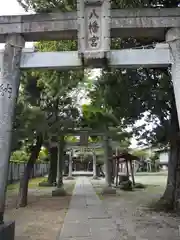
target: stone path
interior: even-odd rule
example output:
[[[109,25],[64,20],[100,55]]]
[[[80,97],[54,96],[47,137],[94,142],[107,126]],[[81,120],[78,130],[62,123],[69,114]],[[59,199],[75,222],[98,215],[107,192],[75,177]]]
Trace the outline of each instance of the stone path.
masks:
[[[99,240],[103,239],[104,240],[115,240],[117,235],[116,230],[116,224],[113,223],[113,219],[109,216],[107,212],[103,206],[101,201],[96,194],[88,178],[84,177],[81,177],[77,180],[68,212],[65,218],[64,223],[60,236],[58,240]]]

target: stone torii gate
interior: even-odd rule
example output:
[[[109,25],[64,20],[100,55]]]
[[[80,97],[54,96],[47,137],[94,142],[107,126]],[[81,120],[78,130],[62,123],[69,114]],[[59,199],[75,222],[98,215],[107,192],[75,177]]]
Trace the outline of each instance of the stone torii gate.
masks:
[[[61,132],[61,134],[71,135],[76,136],[80,136],[80,141],[76,143],[69,143],[71,144],[66,143],[66,148],[72,147],[74,146],[84,148],[89,148],[96,149],[105,147],[104,148],[104,156],[106,173],[105,176],[106,183],[108,187],[111,187],[111,180],[109,170],[109,158],[112,158],[111,153],[109,153],[109,149],[111,146],[112,145],[110,140],[109,138],[111,135],[116,133],[117,134],[118,129],[110,130],[110,129],[107,131],[101,131],[93,130],[89,128],[85,128],[83,129],[79,129],[64,131],[66,132]],[[98,136],[102,138],[102,142],[96,143],[88,143],[88,138],[91,136]],[[96,152],[92,151],[93,155],[93,176],[95,180],[97,178],[96,167],[96,158],[95,153]],[[72,158],[70,158],[69,171],[72,176]]]
[[[90,143],[86,146],[81,146],[77,143],[68,143],[67,141],[66,145],[66,149],[70,149],[71,149],[71,150],[69,150],[69,161],[68,166],[69,168],[68,179],[72,179],[73,176],[72,175],[72,149],[76,149],[80,150],[81,152],[82,148],[85,153],[87,149],[92,155],[93,159],[93,178],[96,179],[97,179],[96,162],[96,155],[95,150],[103,147],[103,144],[101,143]]]
[[[22,16],[0,16],[0,43],[5,43],[5,51],[1,54],[0,71],[0,151],[1,155],[0,168],[0,220],[3,224],[3,218],[7,177],[8,173],[8,166],[10,155],[10,149],[13,116],[20,82],[20,69],[29,68],[51,68],[70,69],[74,67],[88,66],[93,67],[102,67],[104,64],[117,67],[137,67],[140,65],[148,67],[157,66],[167,66],[172,65],[172,77],[179,121],[180,123],[180,18],[180,9],[142,9],[110,10],[110,0],[87,0],[82,1],[78,0],[77,5],[77,12],[57,13],[28,15]],[[33,53],[21,52],[26,41],[53,40],[62,40],[64,39],[78,39],[78,52],[48,53]],[[124,38],[129,36],[138,38],[145,37],[158,41],[166,41],[169,47],[165,49],[112,51],[110,48],[110,38]],[[7,239],[5,235],[3,239]]]

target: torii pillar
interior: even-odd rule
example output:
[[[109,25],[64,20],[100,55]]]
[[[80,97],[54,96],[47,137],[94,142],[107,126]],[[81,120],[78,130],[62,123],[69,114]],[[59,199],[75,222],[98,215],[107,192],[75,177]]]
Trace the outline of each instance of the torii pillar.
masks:
[[[0,239],[7,239],[9,240],[14,239],[14,233],[15,223],[4,223],[4,213],[5,207],[6,191],[8,176],[9,163],[11,152],[11,143],[13,127],[13,123],[15,108],[19,90],[20,80],[20,64],[22,49],[26,43],[23,38],[20,34],[8,35],[6,39],[5,49],[4,53],[3,60],[0,67]]]
[[[112,159],[112,152],[110,148],[111,148],[109,140],[109,138],[106,134],[104,137],[104,149],[105,155],[104,153],[105,162],[104,160],[105,164],[105,186],[102,192],[102,194],[116,194],[116,189],[112,188],[112,181],[110,171],[111,166],[110,162]]]
[[[180,126],[180,28],[172,28],[167,31],[166,38],[167,43],[169,44],[172,57],[172,79],[174,91],[175,98],[177,110],[177,112],[179,124]]]
[[[52,196],[65,196],[67,194],[63,186],[63,171],[64,157],[64,153],[65,143],[64,136],[61,136],[59,141],[58,144],[58,153],[57,151],[58,156],[56,157],[58,157],[57,172],[57,187],[56,189],[52,191]]]
[[[68,168],[69,166],[68,177],[65,179],[69,180],[73,180],[74,179],[72,175],[72,169],[73,171],[72,164],[73,154],[73,150],[71,150],[69,154],[69,159]]]
[[[98,179],[97,174],[97,170],[96,166],[97,162],[97,159],[95,151],[93,151],[93,179]]]
[[[179,125],[180,128],[180,28],[172,28],[168,30],[166,34],[166,40],[170,47],[170,49],[172,57],[172,79],[174,92],[176,105],[177,112]],[[178,184],[180,181],[180,176],[179,172],[180,166],[180,162],[178,159],[178,165],[175,165],[174,168],[169,168],[168,175],[174,174],[175,171],[176,176],[176,180]],[[175,205],[174,207],[179,209],[180,196],[180,192],[178,191],[175,191],[175,195],[174,197],[175,201]],[[174,186],[178,189],[177,190],[180,188],[177,186]],[[179,138],[178,141],[179,143]]]

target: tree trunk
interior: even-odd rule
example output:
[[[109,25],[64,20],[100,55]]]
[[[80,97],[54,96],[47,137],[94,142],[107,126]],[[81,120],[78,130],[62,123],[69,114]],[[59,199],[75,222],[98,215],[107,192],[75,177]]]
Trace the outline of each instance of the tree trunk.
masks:
[[[180,209],[180,143],[179,138],[177,142],[176,155],[177,153],[176,157],[177,161],[176,160],[176,165],[175,180],[175,185],[174,198],[174,202],[173,206],[176,211],[179,211]]]
[[[162,200],[170,207],[168,208],[173,208],[174,197],[175,187],[175,180],[176,164],[177,160],[176,153],[176,148],[175,146],[171,146],[170,151],[168,165],[168,175],[166,188],[164,193],[161,199]]]
[[[104,138],[104,144],[105,160],[105,173],[106,171],[105,177],[105,181],[107,186],[110,187],[111,187],[112,179],[111,167],[111,163],[110,161],[112,157],[112,151],[111,151],[112,149],[109,143],[109,138],[110,137],[106,136]]]
[[[48,177],[48,183],[52,185],[55,183],[56,183],[57,173],[57,158],[58,148],[56,147],[51,147],[50,150],[50,167]]]
[[[63,175],[64,159],[64,149],[65,143],[64,136],[61,136],[61,137],[58,150],[58,175],[57,188],[61,188],[63,184]]]
[[[31,147],[31,154],[24,171],[24,173],[21,179],[20,178],[20,183],[19,194],[17,207],[23,207],[27,206],[27,201],[28,189],[29,179],[32,173],[33,167],[35,162],[38,157],[39,153],[40,152],[43,141],[42,135],[38,135],[36,139],[36,145]]]
[[[180,198],[180,152],[180,143],[178,134],[179,132],[179,126],[177,113],[176,109],[175,100],[173,106],[172,104],[171,121],[171,133],[173,137],[170,142],[170,151],[168,165],[168,176],[166,188],[164,193],[160,201],[164,204],[165,208],[172,209],[177,209],[179,200]]]
[[[102,165],[99,166],[100,174],[101,174],[103,178],[105,178],[105,174],[102,169]]]

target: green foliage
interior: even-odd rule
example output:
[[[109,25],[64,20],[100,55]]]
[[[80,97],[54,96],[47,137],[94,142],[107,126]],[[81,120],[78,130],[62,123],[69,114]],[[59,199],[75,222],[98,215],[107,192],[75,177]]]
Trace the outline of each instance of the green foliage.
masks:
[[[96,163],[99,165],[103,165],[104,163],[104,154],[99,155],[101,154],[97,155],[96,156],[97,160],[96,158]]]
[[[165,145],[169,144],[172,132],[172,126],[177,117],[175,112],[174,114],[175,104],[172,83],[170,77],[170,72],[166,69],[141,69],[131,69],[121,70],[111,69],[104,71],[102,75],[94,86],[88,85],[91,90],[90,92],[91,104],[87,106],[83,106],[83,116],[81,123],[83,127],[86,126],[97,129],[106,129],[113,126],[120,127],[122,133],[126,127],[131,126],[135,135],[152,143]],[[30,71],[25,73],[23,77],[22,98],[19,100],[17,108],[17,117],[14,125],[14,144],[13,149],[17,149],[25,142],[30,139],[31,141],[38,132],[43,132],[45,139],[48,139],[50,135],[57,134],[65,128],[74,128],[79,122],[79,112],[72,99],[71,93],[84,78],[82,71],[54,71],[34,72]],[[17,0],[26,10],[32,9],[37,12],[45,12],[68,11],[76,10],[76,1],[72,0]],[[156,1],[152,0],[112,0],[112,8],[143,7],[173,7],[178,6],[179,1],[171,0],[160,0]],[[52,51],[77,50],[77,41],[58,41],[46,42],[42,41],[36,46],[39,51]],[[130,39],[112,39],[112,44],[113,48],[123,48],[139,46],[145,42],[152,43],[152,39]],[[139,127],[134,127],[134,123],[143,117],[146,112],[146,124],[154,124],[154,131],[145,128],[144,124]],[[93,137],[91,141],[97,141],[97,137]]]
[[[93,161],[93,157],[91,153],[85,153],[84,155],[83,153],[83,158],[84,162],[92,162]]]
[[[32,144],[36,135],[40,133],[43,134],[44,140],[47,141],[54,135],[58,136],[61,131],[67,128],[73,128],[78,123],[79,111],[76,105],[76,101],[71,96],[72,92],[83,79],[84,75],[82,71],[50,71],[29,71],[23,72],[21,83],[20,92],[16,112],[16,117],[14,125],[13,144],[13,150],[19,149],[23,145]],[[68,41],[66,42],[46,42],[38,43],[37,47],[40,51],[63,50],[71,50],[75,48],[76,43]]]
[[[19,150],[15,151],[12,153],[10,161],[15,162],[20,162],[18,163],[23,162],[27,162],[29,158],[29,154],[23,150]]]
[[[159,154],[156,152],[154,152],[151,156],[150,158],[152,162],[158,160],[159,158]]]
[[[95,129],[105,130],[106,129],[109,127],[114,126],[119,124],[118,120],[114,117],[115,116],[102,106],[100,107],[92,104],[88,105],[85,105],[85,103],[82,107],[83,116],[82,123],[83,126]]]
[[[141,159],[146,159],[150,157],[147,151],[145,150],[136,150],[138,149],[131,151],[132,155],[139,157]]]
[[[52,12],[65,11],[69,11],[76,10],[76,0],[61,0],[63,1],[55,0],[17,0],[26,11],[30,9],[32,9],[36,11],[37,12]],[[112,0],[111,2],[112,8],[120,8],[149,7],[163,6],[166,7],[176,7],[179,3],[179,1],[175,0]]]
[[[120,126],[118,119],[114,116],[112,112],[107,109],[109,108],[105,108],[99,99],[93,100],[95,99],[91,98],[93,102],[91,104],[87,105],[84,104],[82,107],[82,111],[83,115],[81,122],[82,126],[90,128],[99,132],[104,132],[108,131],[108,133],[113,141],[118,142],[121,147],[121,148],[125,148],[129,147],[131,134],[126,131],[123,130],[122,126]],[[95,142],[102,141],[102,137],[98,136],[91,136],[90,139],[91,142]],[[90,94],[92,98],[92,93],[97,93],[95,87],[94,89],[94,85],[90,90]]]
[[[79,113],[76,100],[72,98],[72,93],[79,83],[84,79],[84,75],[83,71],[55,71],[50,70],[42,71],[35,71],[32,70],[23,72],[21,81],[20,94],[18,101],[16,112],[16,117],[14,125],[13,140],[13,151],[20,148],[23,145],[31,145],[33,142],[37,134],[41,133],[47,146],[47,144],[49,139],[54,135],[58,136],[61,131],[67,128],[72,128],[78,123]],[[49,12],[62,10],[63,11],[68,11],[75,9],[76,3],[75,1],[64,1],[28,0],[17,1],[27,10],[32,10],[38,12]],[[39,51],[69,51],[77,49],[77,41],[43,41],[36,43],[36,49]]]
[[[35,11],[36,12],[50,12],[67,11],[71,11],[74,9],[76,9],[76,0],[61,0],[63,1],[55,0],[17,0],[26,11],[30,10],[30,9]]]
[[[23,90],[21,89],[16,107],[16,117],[14,123],[13,134],[12,147],[12,151],[14,151],[21,148],[23,146],[21,145],[26,145],[31,144],[34,140],[35,136],[41,131],[43,131],[45,122],[45,115],[43,111],[37,106],[32,107],[29,103],[24,97],[25,96]]]
[[[172,133],[173,131],[175,135],[178,130],[177,128],[171,127],[177,123],[177,116],[175,103],[172,83],[169,69],[146,69],[140,68],[138,69],[110,69],[104,70],[90,93],[90,96],[92,100],[91,105],[104,109],[108,112],[110,112],[119,123],[118,125],[125,127],[131,127],[134,134],[141,142],[141,139],[146,139],[147,143],[163,146],[168,145],[171,139]],[[127,1],[112,1],[112,3],[119,7],[140,7],[152,6],[154,7],[160,4],[163,7],[173,7],[178,5],[178,1]],[[112,46],[116,48],[130,48],[136,46],[140,46],[144,43],[144,39],[135,39],[129,38],[127,39],[117,39],[112,41]],[[143,118],[145,120],[143,124],[138,127],[134,125],[136,121]],[[92,117],[88,116],[86,117],[95,121],[94,113],[91,113]],[[148,125],[153,125],[154,130],[145,127]],[[153,39],[148,39],[148,43],[153,43]]]
[[[146,139],[148,143],[157,144],[157,142],[166,145],[169,143],[170,136],[172,133],[172,114],[174,115],[176,121],[176,110],[174,97],[172,84],[170,76],[170,72],[166,69],[141,69],[134,69],[118,70],[112,69],[108,71],[104,71],[96,83],[95,89],[91,91],[92,105],[94,105],[98,102],[99,106],[101,104],[104,108],[109,110],[115,118],[119,120],[119,125],[124,127],[131,127],[135,135],[141,139]],[[143,124],[137,127],[134,125],[136,121],[141,119],[144,117],[145,120]],[[145,128],[145,126],[152,124],[153,123],[154,130]]]
[[[159,154],[156,152],[154,152],[151,156],[150,158],[151,162],[152,167],[151,165],[152,171],[157,172],[155,171],[159,171],[160,167],[159,166]]]
[[[11,155],[10,161],[13,162],[21,163],[25,162],[24,163],[28,162],[30,155],[30,153],[27,148],[22,148],[22,149],[14,151]],[[40,162],[47,162],[48,160],[48,153],[47,149],[44,148],[40,151],[39,156],[37,161]]]
[[[44,162],[45,161],[49,161],[49,157],[48,159],[49,154],[47,149],[46,148],[42,148],[39,154],[38,161]]]
[[[130,142],[131,139],[128,137],[123,138],[125,137],[121,137],[119,140],[119,147],[118,148],[120,152],[129,151],[129,148],[131,144],[131,140]]]
[[[79,142],[79,141],[76,136],[65,136],[65,140],[66,142],[70,142],[74,143]]]
[[[129,8],[146,7],[157,7],[157,6],[170,8],[178,6],[179,2],[178,0],[112,0],[112,7],[115,8]]]

